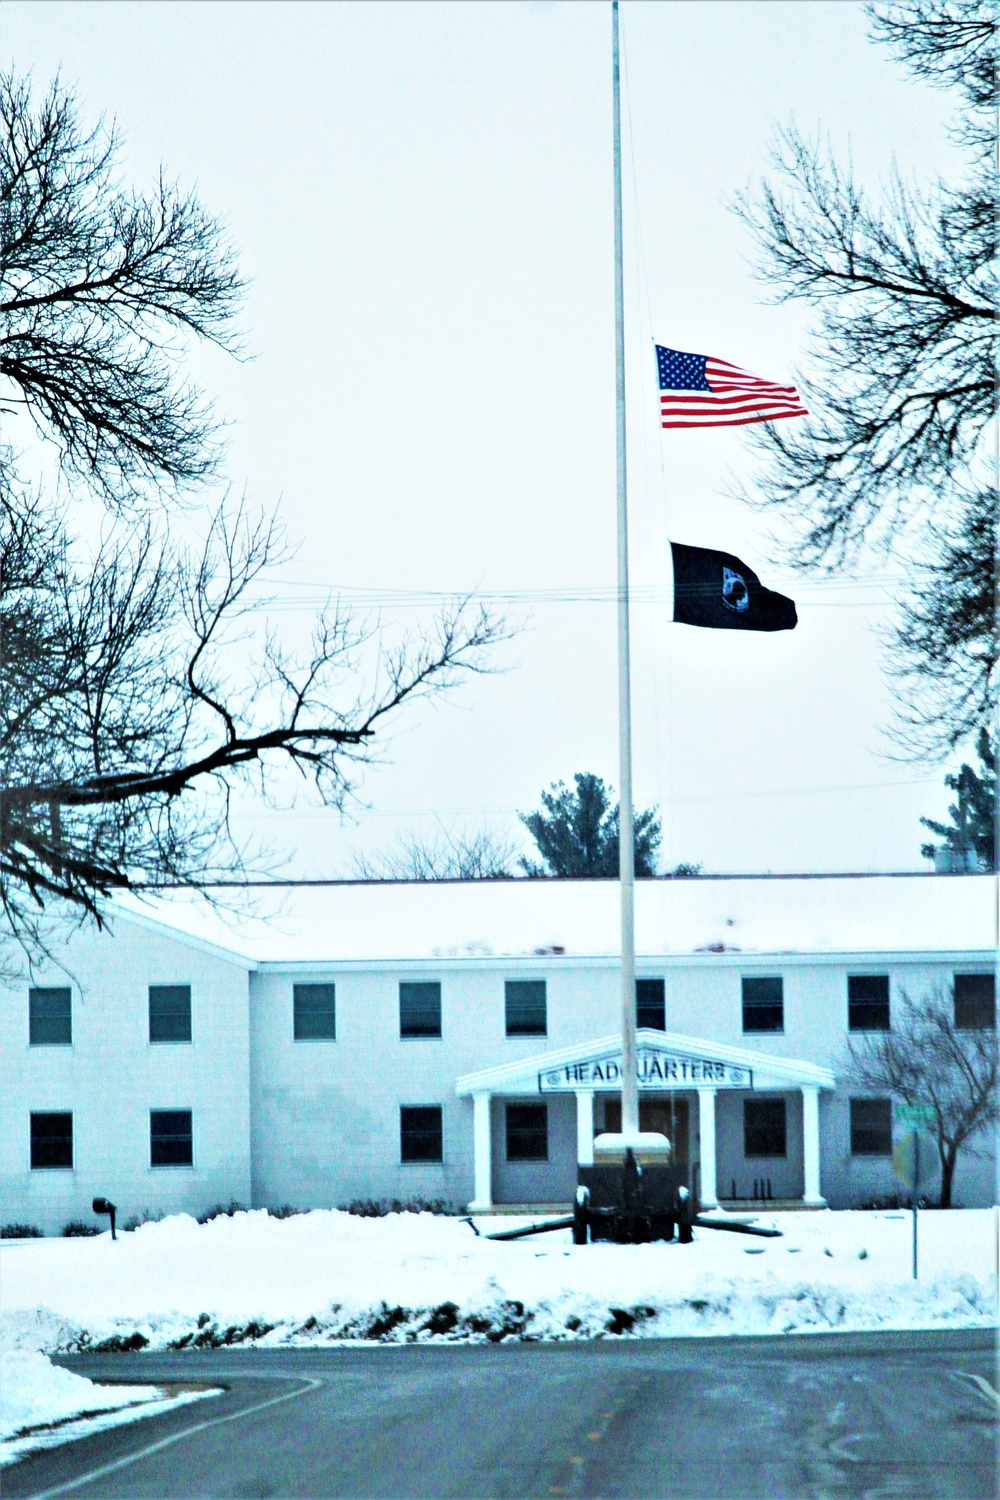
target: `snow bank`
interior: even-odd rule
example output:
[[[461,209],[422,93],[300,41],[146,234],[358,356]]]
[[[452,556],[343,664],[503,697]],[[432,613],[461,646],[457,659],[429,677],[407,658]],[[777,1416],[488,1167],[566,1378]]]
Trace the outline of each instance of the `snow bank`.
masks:
[[[109,1234],[90,1239],[38,1241],[1,1256],[0,1345],[57,1349],[216,1347],[246,1342],[312,1344],[344,1340],[408,1341],[590,1338],[616,1334],[704,1335],[989,1325],[996,1320],[996,1219],[994,1209],[922,1213],[920,1282],[911,1280],[910,1216],[900,1213],[808,1212],[759,1215],[758,1223],[779,1227],[783,1238],[766,1240],[698,1229],[695,1245],[573,1246],[568,1230],[507,1244],[476,1237],[467,1222],[425,1214],[366,1219],[335,1211],[317,1211],[280,1221],[256,1210],[200,1225],[185,1215],[146,1225],[112,1243]],[[477,1223],[482,1231],[519,1222],[508,1217]]]
[[[41,1352],[3,1351],[0,1355],[0,1441],[21,1434],[31,1428],[89,1414],[114,1410],[138,1403],[162,1399],[165,1393],[153,1386],[99,1386],[90,1380],[56,1366]]]

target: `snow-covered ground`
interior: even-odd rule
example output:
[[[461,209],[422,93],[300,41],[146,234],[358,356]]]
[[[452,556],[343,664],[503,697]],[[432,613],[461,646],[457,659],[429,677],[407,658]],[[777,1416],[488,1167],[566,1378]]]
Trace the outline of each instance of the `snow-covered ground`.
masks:
[[[120,1236],[26,1242],[0,1250],[0,1345],[51,1351],[83,1348],[212,1346],[257,1340],[269,1345],[350,1340],[581,1338],[628,1331],[666,1336],[985,1325],[995,1322],[997,1305],[997,1211],[926,1212],[920,1215],[920,1280],[911,1280],[911,1216],[902,1212],[785,1212],[756,1219],[783,1231],[780,1239],[759,1239],[699,1229],[693,1245],[572,1246],[569,1230],[509,1243],[477,1238],[469,1224],[454,1218],[408,1214],[368,1219],[325,1210],[277,1221],[261,1209],[199,1225],[188,1216],[176,1216]],[[483,1232],[519,1222],[507,1218],[476,1221]]]

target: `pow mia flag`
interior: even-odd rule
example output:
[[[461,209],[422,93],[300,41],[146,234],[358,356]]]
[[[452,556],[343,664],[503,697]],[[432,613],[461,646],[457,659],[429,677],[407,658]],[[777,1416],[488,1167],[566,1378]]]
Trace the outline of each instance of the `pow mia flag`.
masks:
[[[798,622],[793,600],[765,588],[755,573],[738,557],[716,550],[671,543],[674,579],[674,622],[700,627],[733,630],[772,631],[793,629]]]

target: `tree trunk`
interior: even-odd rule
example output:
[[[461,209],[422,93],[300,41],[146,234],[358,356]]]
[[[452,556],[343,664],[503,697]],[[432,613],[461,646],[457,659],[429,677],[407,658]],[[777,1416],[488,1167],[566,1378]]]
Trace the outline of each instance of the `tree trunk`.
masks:
[[[941,1152],[941,1183],[939,1201],[939,1207],[943,1209],[950,1209],[952,1205],[952,1186],[957,1157],[957,1148],[951,1148]]]

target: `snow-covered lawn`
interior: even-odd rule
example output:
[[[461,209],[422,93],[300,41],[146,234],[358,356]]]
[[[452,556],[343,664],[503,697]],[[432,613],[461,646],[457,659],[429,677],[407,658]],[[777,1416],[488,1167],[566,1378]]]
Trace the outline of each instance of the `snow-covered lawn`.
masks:
[[[98,1346],[166,1348],[258,1341],[268,1345],[353,1340],[582,1338],[627,1332],[669,1336],[986,1325],[997,1319],[997,1211],[959,1210],[920,1215],[920,1280],[911,1280],[910,1214],[826,1211],[761,1214],[755,1222],[780,1228],[782,1239],[762,1239],[698,1229],[694,1245],[572,1246],[569,1230],[509,1243],[486,1240],[459,1219],[409,1214],[367,1219],[336,1211],[317,1211],[279,1221],[258,1210],[201,1225],[184,1215],[149,1224],[112,1242],[108,1234],[88,1239],[34,1241],[0,1249],[0,1344],[55,1351]],[[517,1220],[477,1220],[480,1230],[513,1227]]]

